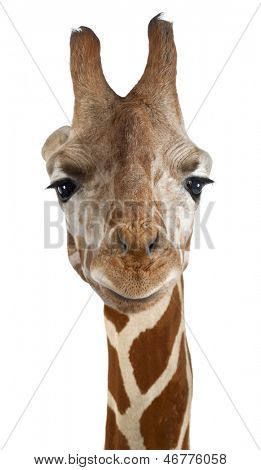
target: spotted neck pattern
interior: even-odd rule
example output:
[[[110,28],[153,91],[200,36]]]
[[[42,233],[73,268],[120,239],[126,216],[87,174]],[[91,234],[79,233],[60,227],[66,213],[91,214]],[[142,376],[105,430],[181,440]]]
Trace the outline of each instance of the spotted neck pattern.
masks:
[[[167,293],[158,304],[148,311],[146,310],[137,314],[122,314],[105,305],[105,321],[108,343],[109,366],[108,375],[108,402],[105,445],[105,449],[129,449],[133,450],[152,449],[189,449],[189,426],[192,389],[192,374],[190,358],[185,334],[183,308],[183,284],[181,278],[174,288],[171,294]]]

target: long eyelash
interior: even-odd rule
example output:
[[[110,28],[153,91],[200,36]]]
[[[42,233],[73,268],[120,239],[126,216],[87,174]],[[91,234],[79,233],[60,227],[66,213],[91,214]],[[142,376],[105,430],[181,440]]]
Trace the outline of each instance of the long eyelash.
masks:
[[[206,184],[210,184],[215,182],[215,181],[205,177],[196,176],[192,176],[185,179],[188,180],[194,178],[198,180],[202,183],[206,185]]]
[[[64,183],[68,182],[69,181],[73,181],[68,178],[65,178],[55,181],[45,188],[45,189],[49,189],[56,188]]]

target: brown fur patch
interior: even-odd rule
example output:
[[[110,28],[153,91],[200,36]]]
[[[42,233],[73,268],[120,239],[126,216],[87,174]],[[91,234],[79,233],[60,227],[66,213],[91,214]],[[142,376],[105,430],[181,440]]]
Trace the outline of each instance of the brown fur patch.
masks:
[[[142,393],[146,393],[150,386],[154,383],[164,370],[167,365],[181,320],[181,306],[178,287],[176,286],[166,311],[155,326],[151,329],[148,329],[139,335],[134,341],[130,350],[130,360],[134,370],[134,374],[138,385]]]
[[[187,251],[190,251],[190,247],[192,236],[192,231],[190,235],[190,237],[189,235],[187,242],[186,240],[185,248],[183,248]]]
[[[129,320],[128,316],[126,314],[120,313],[115,310],[107,305],[105,305],[104,308],[104,313],[107,319],[111,321],[114,325],[117,331],[118,332],[122,331],[124,327],[125,327]]]
[[[190,447],[189,442],[189,425],[188,425],[183,441],[182,446],[182,450],[189,450]]]
[[[129,448],[127,440],[123,434],[120,431],[117,425],[114,411],[111,410],[111,408],[107,407],[107,414],[106,429],[105,450],[129,450]]]
[[[111,345],[109,341],[108,342],[109,367],[108,374],[108,387],[116,402],[120,413],[123,414],[130,405],[129,399],[126,393],[122,377],[120,369],[118,355],[116,349]]]
[[[188,357],[189,363],[191,371],[192,376],[193,375],[192,364],[190,351],[188,345],[187,339],[186,338],[186,342]]]
[[[151,404],[144,412],[141,418],[140,423],[141,432],[143,436],[146,449],[151,450],[161,450],[176,448],[180,432],[188,399],[188,385],[186,375],[186,360],[184,334],[183,336],[180,349],[177,371],[173,376],[169,383],[159,396],[155,398]]]

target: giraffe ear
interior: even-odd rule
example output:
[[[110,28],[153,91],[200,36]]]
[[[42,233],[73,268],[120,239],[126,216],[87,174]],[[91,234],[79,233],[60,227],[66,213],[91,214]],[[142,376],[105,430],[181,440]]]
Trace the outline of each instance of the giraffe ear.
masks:
[[[42,157],[46,160],[44,161],[48,161],[51,156],[56,152],[57,152],[62,145],[66,143],[69,137],[70,132],[71,128],[70,126],[63,126],[58,129],[51,134],[47,139],[44,144],[42,148]]]

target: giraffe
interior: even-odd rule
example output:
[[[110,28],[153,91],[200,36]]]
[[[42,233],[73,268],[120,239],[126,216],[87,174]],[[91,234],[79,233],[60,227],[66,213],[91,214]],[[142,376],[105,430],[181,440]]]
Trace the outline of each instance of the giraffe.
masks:
[[[106,82],[101,65],[99,40],[91,29],[83,26],[72,32],[70,44],[71,52],[70,65],[75,99],[72,125],[59,128],[48,137],[42,150],[51,182],[48,187],[55,189],[66,220],[68,254],[71,265],[85,282],[89,283],[104,301],[104,317],[108,346],[108,387],[105,449],[189,449],[189,434],[192,391],[192,370],[184,322],[183,272],[188,263],[194,217],[203,187],[210,183],[211,158],[208,153],[196,146],[187,136],[179,104],[176,87],[176,51],[171,23],[164,20],[158,15],[150,21],[148,28],[149,46],[148,60],[143,75],[131,91],[124,97],[117,95]]]

